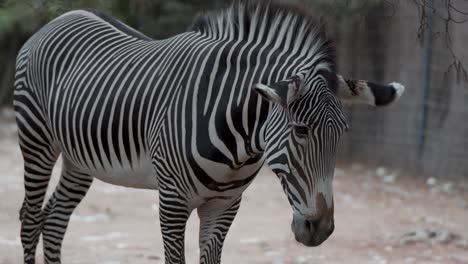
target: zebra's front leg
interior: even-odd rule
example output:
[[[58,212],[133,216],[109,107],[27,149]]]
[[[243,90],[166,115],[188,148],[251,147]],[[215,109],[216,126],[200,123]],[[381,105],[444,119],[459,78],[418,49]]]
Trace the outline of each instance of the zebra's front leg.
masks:
[[[92,176],[74,170],[67,166],[64,160],[64,166],[62,170],[62,174],[58,184],[55,190],[44,209],[44,224],[42,230],[45,263],[61,263],[61,249],[62,243],[69,221],[71,215],[76,207],[80,202],[87,192],[92,182]]]
[[[207,264],[220,263],[224,240],[240,206],[241,196],[237,197],[238,198],[225,200],[217,199],[211,200],[199,207],[197,211],[200,218],[199,247],[200,245],[200,264]]]
[[[171,188],[161,186],[159,190],[159,211],[161,230],[164,244],[165,264],[184,264],[185,262],[184,241],[185,227],[191,211],[188,206],[187,200],[181,195]]]

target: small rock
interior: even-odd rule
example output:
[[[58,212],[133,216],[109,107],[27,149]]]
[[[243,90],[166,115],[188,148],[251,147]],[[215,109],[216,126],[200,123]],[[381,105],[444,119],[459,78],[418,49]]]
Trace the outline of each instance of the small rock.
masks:
[[[245,238],[247,239],[242,239],[241,238],[240,243],[245,244],[258,244],[262,242],[264,240],[262,240],[258,238]]]
[[[439,244],[446,244],[450,243],[456,239],[459,238],[459,235],[454,234],[446,230],[437,230],[439,231],[435,231],[435,236],[432,241]]]
[[[2,237],[0,237],[0,246],[1,244],[3,249],[4,247],[3,248],[4,244],[6,246],[17,246],[21,245],[21,242],[19,238],[14,239],[16,240],[9,239]]]
[[[375,252],[370,252],[370,256],[372,260],[371,263],[382,264],[387,264],[388,262],[384,257]]]
[[[311,258],[313,257],[309,255],[307,256],[300,256],[296,257],[295,262],[293,263],[298,264],[308,264],[312,263],[313,258]]]
[[[147,259],[152,260],[159,260],[162,258],[160,256],[154,255],[149,255],[147,258]]]
[[[109,217],[107,214],[103,214],[85,215],[81,215],[75,214],[71,216],[71,220],[74,221],[88,222],[105,221],[109,221]]]
[[[261,249],[266,251],[271,249],[271,246],[265,241],[261,239],[257,238],[248,238],[246,239],[242,239],[241,238],[240,243],[245,244],[251,245],[255,245],[261,248]]]
[[[387,169],[384,167],[381,166],[377,168],[376,171],[376,175],[380,178],[384,177],[387,173]]]
[[[125,243],[119,243],[115,246],[119,249],[123,249],[128,247],[129,246]]]
[[[455,245],[459,248],[463,249],[467,249],[468,251],[468,240],[464,239],[466,240],[460,240],[455,243]]]
[[[452,193],[454,189],[454,186],[452,182],[447,182],[443,184],[441,188],[443,192],[448,193]]]
[[[416,242],[424,242],[430,239],[430,233],[428,230],[424,229],[419,229],[411,232],[409,232],[404,234],[400,237],[399,242],[401,245],[405,245],[410,244]]]
[[[266,251],[265,254],[267,256],[271,259],[272,259],[272,264],[284,264],[284,252],[272,251]]]
[[[385,183],[394,183],[397,177],[397,174],[391,174],[383,176],[382,181]]]
[[[437,183],[437,179],[433,177],[431,177],[426,180],[426,185],[430,187],[434,187]]]
[[[412,231],[404,234],[400,237],[399,242],[401,245],[405,245],[418,242],[426,243],[439,244],[446,244],[450,243],[459,238],[459,235],[455,234],[443,229],[441,230],[417,229],[419,230]]]
[[[414,197],[414,194],[409,192],[407,192],[401,189],[397,186],[393,185],[384,185],[383,188],[384,191],[390,193],[401,196],[402,197],[407,198]]]

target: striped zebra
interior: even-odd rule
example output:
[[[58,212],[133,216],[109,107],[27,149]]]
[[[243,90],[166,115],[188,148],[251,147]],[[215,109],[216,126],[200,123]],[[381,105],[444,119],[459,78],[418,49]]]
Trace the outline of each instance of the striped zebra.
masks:
[[[60,263],[62,242],[72,212],[84,197],[94,178],[110,183],[128,187],[159,190],[159,213],[166,263],[184,263],[184,237],[186,221],[195,208],[200,218],[200,263],[219,263],[224,239],[240,205],[242,194],[255,177],[265,161],[279,178],[293,210],[292,230],[297,241],[307,246],[317,246],[327,239],[334,230],[332,188],[336,148],[339,138],[348,127],[339,100],[380,106],[391,103],[401,95],[404,87],[399,84],[379,85],[363,81],[349,80],[336,73],[334,47],[322,24],[314,22],[312,17],[293,8],[271,3],[245,3],[241,2],[224,9],[199,15],[189,31],[164,40],[153,40],[112,18],[96,11],[71,11],[48,23],[25,43],[17,57],[14,99],[20,146],[24,160],[25,198],[20,212],[21,234],[25,263],[35,263],[35,252],[39,238],[42,233],[45,263]],[[44,198],[53,167],[60,153],[64,162],[59,182],[51,197],[43,206]]]

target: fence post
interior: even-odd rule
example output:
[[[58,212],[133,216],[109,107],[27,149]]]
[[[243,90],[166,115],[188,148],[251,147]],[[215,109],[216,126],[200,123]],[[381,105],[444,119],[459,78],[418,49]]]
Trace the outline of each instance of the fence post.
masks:
[[[424,34],[424,40],[423,67],[421,81],[421,104],[418,134],[418,143],[417,156],[419,161],[421,160],[424,152],[427,111],[428,106],[427,105],[428,93],[430,77],[431,52],[432,46],[432,34],[433,12],[433,0],[427,0],[424,12],[426,13],[426,26]]]

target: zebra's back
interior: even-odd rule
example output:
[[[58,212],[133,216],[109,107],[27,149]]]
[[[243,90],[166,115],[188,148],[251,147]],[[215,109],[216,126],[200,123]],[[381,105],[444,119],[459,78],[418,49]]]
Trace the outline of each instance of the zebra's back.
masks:
[[[105,181],[120,185],[143,188],[158,188],[151,162],[149,146],[150,137],[156,137],[158,131],[164,122],[165,113],[176,91],[160,78],[174,70],[166,65],[173,65],[174,58],[169,51],[182,48],[176,46],[174,39],[184,37],[183,35],[163,41],[154,41],[115,20],[87,11],[80,10],[67,13],[52,21],[38,32],[27,42],[18,56],[15,96],[15,104],[20,113],[33,112],[40,116],[39,121],[29,125],[42,126],[59,148],[67,162]]]

